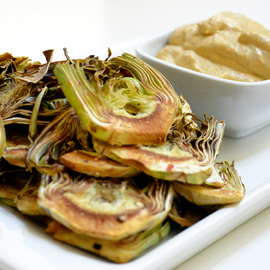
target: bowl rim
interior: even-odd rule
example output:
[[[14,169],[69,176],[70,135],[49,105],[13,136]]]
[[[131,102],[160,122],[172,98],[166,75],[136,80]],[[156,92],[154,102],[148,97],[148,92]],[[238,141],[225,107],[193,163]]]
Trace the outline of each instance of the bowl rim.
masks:
[[[152,55],[144,51],[144,46],[148,45],[154,42],[159,39],[160,39],[164,42],[161,42],[165,44],[167,43],[167,37],[165,40],[165,37],[173,32],[178,26],[174,26],[176,27],[171,27],[165,30],[156,32],[149,35],[141,39],[135,46],[135,51],[139,57],[143,57],[166,67],[169,69],[174,69],[174,70],[183,72],[187,73],[210,80],[216,81],[221,83],[239,86],[247,86],[252,87],[257,86],[263,86],[266,84],[270,84],[270,79],[260,81],[256,82],[248,82],[236,81],[222,78],[207,74],[202,73],[186,68],[167,62],[164,60],[159,59]]]

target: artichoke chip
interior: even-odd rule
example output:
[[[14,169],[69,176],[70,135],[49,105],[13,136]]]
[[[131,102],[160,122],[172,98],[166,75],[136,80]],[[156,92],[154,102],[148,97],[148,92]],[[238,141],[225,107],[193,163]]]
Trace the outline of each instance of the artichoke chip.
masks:
[[[27,57],[14,57],[8,53],[0,56],[0,114],[5,123],[10,123],[10,118],[16,114],[21,114],[29,118],[29,115],[31,115],[31,110],[25,109],[22,108],[25,104],[29,104],[31,103],[30,99],[35,97],[38,93],[39,87],[38,83],[46,74],[49,68],[52,58],[53,50],[49,50],[44,52],[47,62],[46,64],[41,64],[37,62],[33,62]],[[21,121],[22,123],[26,121],[26,119],[16,117],[11,121],[15,122]],[[18,109],[21,107],[22,109]]]
[[[38,202],[41,208],[51,217],[76,233],[82,234],[101,239],[111,240],[115,241],[129,236],[144,230],[150,230],[165,220],[171,208],[174,193],[172,183],[156,179],[146,177],[140,180],[148,183],[141,189],[132,178],[98,179],[82,176],[74,177],[70,174],[63,172],[52,176],[44,175],[42,181],[38,194]]]
[[[91,64],[82,66],[80,61],[71,60],[57,64],[54,70],[55,75],[67,99],[76,111],[86,129],[96,138],[114,145],[127,145],[138,144],[157,145],[164,144],[169,129],[181,109],[181,104],[178,96],[171,85],[163,75],[155,69],[136,57],[126,53],[121,56],[115,57],[109,60],[101,61],[93,57]]]
[[[37,201],[38,195],[38,189],[40,185],[40,174],[36,172],[34,173],[28,173],[28,177],[29,177],[23,188],[17,193],[14,199],[14,203],[16,208],[23,214],[28,215],[46,215],[46,214],[39,206]]]
[[[52,235],[55,240],[61,241],[72,245],[91,252],[116,263],[125,263],[133,259],[145,250],[161,241],[161,240],[167,236],[170,230],[170,224],[168,221],[158,225],[154,228],[149,231],[145,231],[139,232],[126,238],[116,241],[112,241],[103,239],[99,239],[84,235],[85,234],[77,234],[56,221],[52,221],[48,226],[46,230],[47,233]]]
[[[212,173],[215,160],[220,151],[220,147],[224,132],[224,121],[214,121],[213,117],[208,118],[206,115],[203,123],[190,113],[186,113],[175,121],[168,134],[165,145],[151,146],[142,144],[131,146],[114,146],[102,141],[93,138],[93,146],[96,152],[101,153],[106,156],[119,162],[138,169],[152,177],[172,181],[177,181],[192,184],[201,185],[205,183],[214,186],[223,186],[223,179],[216,179],[220,181],[212,182],[206,180]],[[199,123],[194,126],[194,122]]]
[[[105,177],[117,178],[122,177],[132,177],[137,175],[141,173],[140,171],[132,167],[124,165],[106,157],[101,154],[84,150],[76,150],[62,155],[58,161],[67,168],[69,168],[77,172],[91,176],[104,178]]]
[[[9,164],[14,165],[20,167],[26,167],[25,159],[29,149],[30,145],[30,141],[28,138],[28,131],[25,126],[26,125],[18,125],[12,124],[14,125],[7,125],[6,128],[6,146],[3,155],[3,157]],[[17,131],[20,130],[20,132]]]
[[[33,167],[41,173],[54,174],[63,170],[64,166],[59,163],[60,156],[75,149],[80,149],[91,150],[90,145],[89,133],[85,129],[73,108],[72,107],[68,107],[50,123],[46,126],[34,141],[27,154],[26,159],[26,166],[30,171]]]
[[[15,147],[6,147],[3,156],[7,162],[8,161],[11,165],[14,165],[20,167],[26,167],[25,160],[26,156],[28,152],[29,147],[25,146],[19,146]]]
[[[182,227],[189,227],[193,225],[208,215],[209,213],[206,209],[202,208],[202,207],[189,202],[183,197],[176,193],[176,195],[173,202],[172,208],[168,216]]]
[[[219,178],[224,181],[224,185],[218,188],[205,185],[200,186],[184,184],[178,182],[174,182],[174,188],[177,193],[184,197],[189,201],[197,205],[221,205],[238,202],[242,200],[246,192],[244,184],[243,184],[239,175],[235,168],[235,162],[230,163],[226,161],[226,162],[216,162],[214,166],[215,170],[208,180],[210,182],[212,177],[214,181],[218,181],[215,179]]]

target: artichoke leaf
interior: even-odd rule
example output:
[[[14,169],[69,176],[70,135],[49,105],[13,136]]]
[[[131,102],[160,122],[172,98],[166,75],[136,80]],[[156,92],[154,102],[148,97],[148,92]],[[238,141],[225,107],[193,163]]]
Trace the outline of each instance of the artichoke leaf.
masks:
[[[24,82],[16,82],[15,84],[11,86],[6,89],[0,89],[0,109],[3,120],[5,120],[15,115],[20,114],[26,116],[27,116],[31,115],[31,111],[18,109],[18,108],[23,106],[25,105],[25,101],[32,93],[33,95],[32,90],[30,86],[29,86]]]
[[[3,78],[3,82],[0,88],[0,109],[1,115],[4,120],[12,115],[16,114],[15,110],[30,103],[26,100],[36,94],[37,86],[30,83],[24,81],[18,80],[15,77],[16,71],[16,67],[14,63],[14,68],[9,69]],[[21,114],[24,114],[23,109]]]
[[[31,122],[31,120],[27,118],[17,117],[10,117],[12,118],[4,119],[3,121],[5,126],[7,125],[14,124],[18,124],[29,125]],[[49,122],[50,121],[44,120],[39,120],[38,119],[37,124],[41,126],[46,126]]]
[[[30,69],[34,66],[38,67],[41,64],[38,62],[32,62],[32,61],[29,57],[23,56],[19,57],[15,57],[11,54],[7,52],[1,55],[0,56],[0,71],[4,74],[14,73],[18,71],[23,72],[24,72],[26,68]]]
[[[30,119],[32,114],[32,110],[31,109],[33,108],[26,110],[28,109],[23,109],[20,108],[12,110],[5,115],[4,123],[6,124],[7,119],[9,119],[13,117],[18,117],[19,115],[23,118],[28,118]]]
[[[41,103],[39,113],[40,116],[45,116],[58,115],[68,107],[70,106],[66,98],[54,98],[56,99],[47,100],[43,100]]]
[[[184,197],[189,201],[197,205],[221,205],[238,202],[242,200],[245,194],[245,187],[241,180],[240,176],[235,168],[234,160],[232,163],[226,162],[219,162],[215,163],[213,173],[207,181],[211,181],[215,182],[217,178],[223,179],[224,185],[221,187],[213,187],[209,185],[200,185],[202,186],[189,185],[177,182],[174,182],[174,188],[177,193]]]
[[[23,104],[25,99],[30,96],[33,89],[32,85],[24,81],[18,80],[15,78],[18,70],[24,70],[32,65],[27,57],[20,57],[14,58],[10,53],[6,53],[0,56],[0,74],[1,72],[0,81],[0,109],[2,118],[5,119],[7,114],[8,114],[14,110],[14,108],[18,108],[22,104]]]
[[[84,150],[76,150],[62,155],[58,161],[67,168],[69,168],[77,172],[88,175],[96,177],[103,177],[101,178],[108,177],[114,178],[121,177],[132,177],[139,174],[141,172],[136,169],[122,164],[110,159],[106,157],[101,154]]]
[[[128,54],[124,54],[108,61],[98,61],[90,67],[81,67],[79,61],[58,63],[54,71],[55,74],[67,99],[76,111],[82,122],[91,135],[99,139],[115,145],[145,144],[156,145],[164,143],[169,129],[179,111],[179,107],[181,106],[179,98],[170,84],[160,73],[137,58]]]
[[[29,140],[30,140],[32,144],[33,142],[37,136],[37,128],[38,114],[40,106],[40,105],[45,94],[47,90],[47,87],[44,87],[40,92],[38,96],[37,97],[36,101],[34,105],[31,117],[31,119],[29,127]]]
[[[130,178],[125,179],[121,178],[103,180],[87,177],[74,178],[70,174],[64,173],[60,173],[52,176],[46,176],[42,180],[38,195],[38,201],[41,208],[51,217],[76,233],[82,234],[97,238],[116,241],[124,238],[144,230],[150,230],[165,220],[171,210],[171,206],[174,194],[171,183],[165,181],[150,179],[145,189],[141,190],[137,185],[135,181]]]
[[[55,221],[51,221],[46,229],[46,233],[51,234],[55,240],[67,243],[80,248],[84,250],[89,251],[100,256],[116,263],[126,263],[140,255],[141,253],[159,242],[169,234],[170,228],[170,224],[168,221],[158,225],[150,231],[145,231],[139,232],[126,238],[116,241],[112,241],[104,239],[99,239],[82,234],[78,234],[69,229],[65,227],[61,224]]]
[[[47,87],[51,90],[53,88],[57,88],[57,81],[52,77],[43,77],[45,76],[51,62],[52,56],[52,50],[45,52],[47,64],[33,63],[27,57],[15,58],[9,54],[2,58],[6,60],[3,63],[0,56],[0,67],[5,68],[2,71],[0,78],[0,111],[5,125],[7,124],[19,122],[25,124],[29,124],[33,109],[32,109],[35,104],[40,91],[40,89]],[[38,124],[45,124],[38,121]],[[57,90],[53,92],[56,94]],[[60,89],[59,84],[58,87]]]
[[[38,83],[46,74],[49,68],[50,64],[52,60],[54,50],[46,50],[48,51],[44,51],[43,53],[46,59],[47,64],[33,64],[24,68],[22,72],[18,71],[18,73],[17,71],[15,77],[21,80],[32,83]]]

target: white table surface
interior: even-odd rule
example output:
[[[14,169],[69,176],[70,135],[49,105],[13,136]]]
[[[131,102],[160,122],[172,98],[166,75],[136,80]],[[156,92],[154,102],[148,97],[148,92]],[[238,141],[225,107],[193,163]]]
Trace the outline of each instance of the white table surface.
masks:
[[[142,38],[152,33],[172,27],[206,19],[218,13],[228,10],[241,13],[263,24],[270,30],[270,22],[269,18],[270,2],[259,0],[255,1],[239,0],[214,1],[210,0],[139,0],[135,1],[123,0],[90,0],[86,1],[80,0],[67,0],[63,1],[51,0],[44,1],[17,0],[1,1],[1,33],[0,54],[8,51],[15,56],[28,55],[34,60],[44,61],[42,51],[51,48],[55,49],[54,61],[63,59],[63,47],[67,48],[71,58],[84,57],[102,52],[101,54],[106,55],[106,50],[109,46],[113,52],[123,48],[123,51],[134,53],[134,45]],[[270,208],[266,209],[196,255],[175,268],[177,270],[205,269],[209,270],[234,269],[270,269],[269,255],[270,245]],[[270,127],[266,127],[257,133],[242,139],[233,139],[225,138],[221,150],[220,159],[236,160],[236,165],[244,183],[246,177],[253,177],[255,182],[263,182],[270,179],[270,172],[268,176],[270,164]],[[250,183],[249,189],[254,188]]]

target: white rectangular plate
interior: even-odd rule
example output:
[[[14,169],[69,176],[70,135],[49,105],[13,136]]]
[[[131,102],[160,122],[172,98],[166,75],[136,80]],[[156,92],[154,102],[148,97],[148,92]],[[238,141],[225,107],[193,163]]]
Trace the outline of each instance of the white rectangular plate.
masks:
[[[77,269],[124,270],[172,269],[208,246],[270,205],[270,177],[268,168],[270,163],[270,142],[268,134],[270,134],[270,125],[252,135],[239,139],[224,138],[218,160],[236,160],[236,167],[248,192],[242,202],[225,207],[221,209],[189,228],[181,232],[177,228],[173,229],[169,236],[159,244],[148,250],[129,263],[120,265],[105,260],[89,253],[65,244],[54,241],[50,236],[46,235],[42,227],[22,216],[12,209],[0,204],[0,269],[6,270],[13,269],[27,270],[46,269],[54,270]],[[114,56],[127,52],[134,54],[134,46],[137,40],[111,49]],[[107,48],[100,53],[100,59],[106,58]]]

